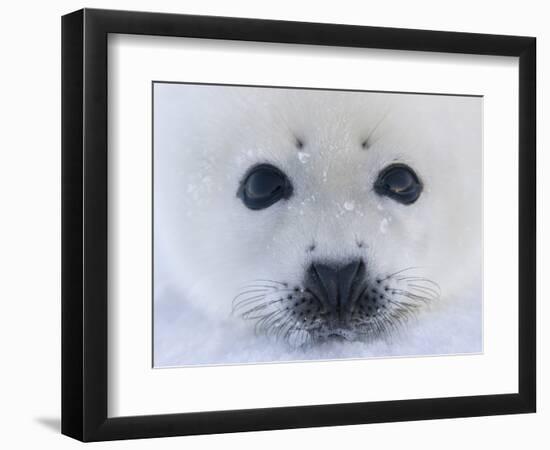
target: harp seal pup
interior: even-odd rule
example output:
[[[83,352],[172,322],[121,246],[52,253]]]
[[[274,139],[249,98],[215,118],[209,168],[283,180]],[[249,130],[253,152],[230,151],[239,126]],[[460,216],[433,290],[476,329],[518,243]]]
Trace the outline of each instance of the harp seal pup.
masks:
[[[473,97],[217,86],[155,83],[154,90],[154,244],[155,296],[154,357],[156,366],[229,363],[326,358],[465,353],[481,351],[481,217],[482,99]]]

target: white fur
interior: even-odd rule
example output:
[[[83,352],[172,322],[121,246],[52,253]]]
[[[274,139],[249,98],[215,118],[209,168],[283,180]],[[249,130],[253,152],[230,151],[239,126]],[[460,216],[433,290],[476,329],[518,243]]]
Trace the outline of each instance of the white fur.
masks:
[[[165,84],[156,84],[154,94],[155,366],[305,359],[475,352],[481,351],[481,99],[469,97]],[[259,279],[279,280],[298,286],[312,258],[340,260],[352,257],[362,257],[372,275],[390,273],[412,266],[421,268],[416,272],[437,282],[441,288],[441,299],[423,308],[419,315],[390,340],[371,342],[332,342],[306,349],[294,349],[253,333],[253,324],[231,314],[232,300],[247,284]],[[248,167],[264,162],[274,164],[287,174],[295,188],[292,197],[259,211],[248,210],[235,193]],[[404,205],[375,193],[372,187],[380,171],[390,163],[399,161],[412,166],[425,187],[416,204]],[[314,252],[305,251],[313,241],[317,244]],[[302,149],[296,146],[297,138],[304,143]],[[366,150],[361,145],[368,137]]]

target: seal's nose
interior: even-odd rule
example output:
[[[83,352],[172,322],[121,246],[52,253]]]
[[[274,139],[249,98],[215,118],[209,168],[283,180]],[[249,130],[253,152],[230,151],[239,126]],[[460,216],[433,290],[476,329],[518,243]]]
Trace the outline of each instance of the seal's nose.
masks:
[[[306,280],[306,286],[331,313],[342,322],[346,322],[352,307],[355,299],[358,295],[364,282],[366,269],[363,260],[355,260],[350,262],[342,263],[313,262],[307,271]]]

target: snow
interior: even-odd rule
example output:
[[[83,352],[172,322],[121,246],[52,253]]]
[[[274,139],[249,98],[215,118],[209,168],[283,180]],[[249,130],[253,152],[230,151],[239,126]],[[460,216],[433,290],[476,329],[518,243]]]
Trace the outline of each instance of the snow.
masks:
[[[286,362],[312,360],[331,360],[336,359],[444,355],[482,352],[481,319],[481,306],[478,298],[474,295],[456,307],[428,309],[410,321],[400,334],[392,336],[391,340],[368,343],[358,342],[331,342],[308,348],[292,348],[286,344],[252,333],[252,324],[230,315],[216,322],[199,309],[183,299],[175,291],[165,287],[157,290],[155,306],[154,347],[154,357],[155,367],[175,367],[191,365],[247,364],[252,363]]]
[[[309,153],[300,151],[298,153],[298,157],[299,161],[303,164],[307,163],[311,155]]]
[[[343,206],[344,206],[344,209],[348,211],[353,211],[355,208],[355,203],[352,201],[346,201]]]
[[[382,219],[380,223],[380,232],[385,234],[387,231],[389,223],[390,220],[386,217]]]

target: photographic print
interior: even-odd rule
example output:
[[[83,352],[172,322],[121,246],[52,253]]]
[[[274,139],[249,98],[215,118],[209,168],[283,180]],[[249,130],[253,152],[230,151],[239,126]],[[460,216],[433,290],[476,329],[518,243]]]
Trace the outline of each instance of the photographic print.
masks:
[[[148,12],[84,9],[62,16],[62,204],[61,431],[84,442],[528,413],[536,412],[536,42],[535,37]]]
[[[157,368],[182,366],[282,362],[382,357],[451,355],[483,352],[482,303],[482,157],[483,97],[477,96],[203,84],[153,81],[153,311],[153,366]]]

